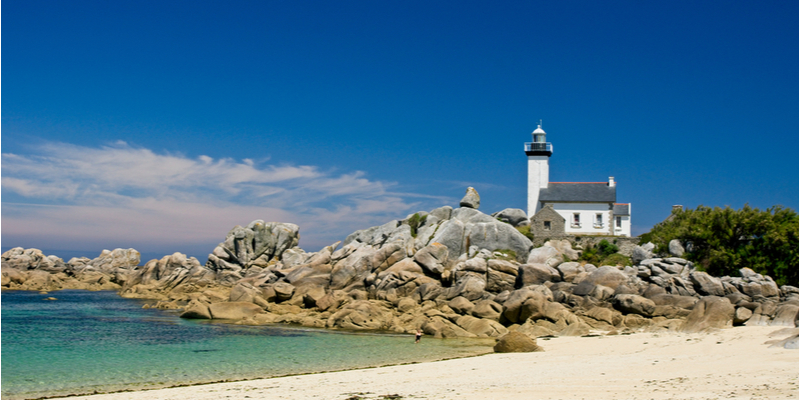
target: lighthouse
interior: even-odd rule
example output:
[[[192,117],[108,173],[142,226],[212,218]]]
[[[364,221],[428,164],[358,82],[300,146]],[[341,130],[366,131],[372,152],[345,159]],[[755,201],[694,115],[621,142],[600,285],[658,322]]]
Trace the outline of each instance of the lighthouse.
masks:
[[[549,182],[549,159],[553,151],[553,145],[546,140],[546,134],[540,122],[537,128],[532,133],[532,142],[525,143],[525,150],[528,160],[528,190],[527,213],[529,218],[533,217],[539,209],[539,199],[540,189],[547,189]]]

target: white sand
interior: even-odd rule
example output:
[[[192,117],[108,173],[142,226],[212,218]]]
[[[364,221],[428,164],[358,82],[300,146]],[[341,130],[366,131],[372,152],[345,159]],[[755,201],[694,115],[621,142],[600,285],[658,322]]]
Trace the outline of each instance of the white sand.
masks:
[[[68,398],[99,400],[145,399],[385,399],[387,395],[398,395],[407,399],[798,399],[798,350],[771,348],[764,343],[777,327],[740,327],[709,334],[642,334],[585,338],[563,337],[537,341],[546,351],[534,353],[493,354],[463,359],[368,369],[176,388]]]

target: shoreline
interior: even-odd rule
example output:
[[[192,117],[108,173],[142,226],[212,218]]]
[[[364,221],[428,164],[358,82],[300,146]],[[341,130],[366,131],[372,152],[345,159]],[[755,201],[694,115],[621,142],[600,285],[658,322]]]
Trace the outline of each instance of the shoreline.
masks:
[[[657,399],[750,398],[754,396],[770,399],[798,398],[798,351],[769,347],[766,341],[784,338],[768,336],[783,327],[733,327],[709,333],[694,334],[665,332],[593,337],[559,337],[537,340],[546,352],[528,353],[494,353],[443,360],[363,368],[331,372],[321,372],[242,381],[210,383],[157,389],[119,392],[84,396],[48,397],[52,399],[75,399],[98,400],[147,399],[169,400],[186,399],[268,399],[279,398],[308,399],[375,399],[398,398],[475,399],[519,399],[535,397],[542,399],[590,398],[597,399]]]

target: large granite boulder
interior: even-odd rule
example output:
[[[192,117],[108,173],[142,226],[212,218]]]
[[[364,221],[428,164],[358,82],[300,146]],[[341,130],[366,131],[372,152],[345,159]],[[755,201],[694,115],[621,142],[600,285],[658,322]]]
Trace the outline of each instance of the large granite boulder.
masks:
[[[530,263],[519,266],[519,279],[522,286],[535,285],[542,284],[546,282],[558,282],[561,280],[561,276],[556,269],[546,264]]]
[[[491,216],[503,222],[510,224],[515,227],[523,226],[531,224],[524,210],[520,209],[511,208],[507,208],[499,212],[493,213]]]
[[[563,256],[556,248],[549,246],[545,246],[537,248],[531,250],[527,259],[527,264],[543,264],[549,267],[556,267],[564,261]]]
[[[635,246],[631,256],[631,261],[636,265],[645,259],[649,259],[653,258],[652,250],[656,247],[652,243],[648,243],[641,246]]]
[[[715,278],[704,272],[694,271],[688,276],[693,284],[696,291],[703,295],[718,296],[726,296],[725,290],[719,278]]]
[[[685,332],[700,332],[712,329],[719,329],[732,327],[735,313],[735,308],[726,297],[707,296],[700,299],[684,322],[680,325],[679,330]]]
[[[677,257],[681,257],[685,254],[685,250],[679,239],[673,239],[669,242],[668,246],[668,250],[671,255]]]
[[[494,347],[494,351],[497,353],[522,352],[534,352],[545,351],[541,347],[537,345],[536,340],[523,333],[515,331],[512,331],[498,338],[497,342]]]
[[[480,205],[480,197],[477,191],[472,187],[468,187],[465,196],[461,199],[460,204],[459,202],[460,207],[466,207],[474,209],[478,209]]]
[[[448,247],[438,242],[434,242],[415,253],[413,258],[415,262],[422,266],[426,271],[433,275],[438,276],[444,272],[448,259]]]
[[[652,316],[656,308],[656,304],[651,300],[644,297],[632,294],[618,294],[614,296],[612,303],[616,309],[621,311],[626,314],[636,314],[648,317]]]

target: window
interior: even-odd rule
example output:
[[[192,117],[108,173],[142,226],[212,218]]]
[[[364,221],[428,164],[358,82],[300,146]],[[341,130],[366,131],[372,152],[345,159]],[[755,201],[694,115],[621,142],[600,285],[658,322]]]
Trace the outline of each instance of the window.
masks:
[[[620,216],[616,216],[616,226],[617,228],[621,228],[622,226],[622,217]]]
[[[572,227],[580,227],[580,213],[575,213],[574,212],[573,217]]]
[[[551,230],[551,221],[544,221],[544,230]]]
[[[603,222],[602,213],[597,213],[596,216],[594,226],[596,228],[602,228],[603,226]]]

